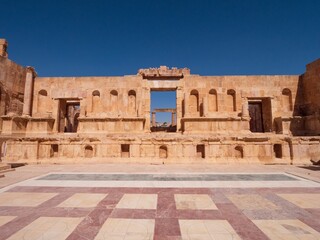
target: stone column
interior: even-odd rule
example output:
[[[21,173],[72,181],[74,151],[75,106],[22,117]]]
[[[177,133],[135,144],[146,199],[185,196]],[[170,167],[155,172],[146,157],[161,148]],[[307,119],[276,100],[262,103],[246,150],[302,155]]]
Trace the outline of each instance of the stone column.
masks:
[[[155,114],[157,113],[153,112],[152,113],[152,127],[155,127],[156,126],[156,122],[155,119],[156,121]]]
[[[208,111],[208,105],[207,98],[205,97],[203,97],[202,100],[203,113],[203,117],[207,117]]]
[[[182,86],[178,86],[176,90],[176,108],[175,112],[176,116],[175,121],[176,128],[176,132],[182,131],[181,130],[181,120],[183,117],[182,112],[183,114],[183,104],[182,106],[183,100],[183,90]],[[179,84],[181,84],[180,82]]]
[[[27,116],[31,116],[32,105],[33,91],[34,78],[36,77],[36,73],[33,67],[27,67],[26,79],[25,83],[24,96],[23,115]]]
[[[188,111],[188,103],[189,105],[188,98],[188,94],[186,93],[184,93],[184,107],[183,105],[184,111],[184,117],[188,117],[189,116]]]
[[[171,125],[174,126],[175,124],[175,112],[172,112],[171,121]]]
[[[248,107],[249,108],[247,99],[245,99],[242,106],[242,118],[249,118],[249,111]]]
[[[3,123],[1,116],[5,115],[5,109],[6,105],[5,107],[6,101],[5,103],[6,99],[6,95],[5,93],[0,91],[0,134],[2,130],[2,121]]]
[[[87,102],[85,98],[83,99],[81,99],[80,102],[80,117],[86,117],[87,113]]]

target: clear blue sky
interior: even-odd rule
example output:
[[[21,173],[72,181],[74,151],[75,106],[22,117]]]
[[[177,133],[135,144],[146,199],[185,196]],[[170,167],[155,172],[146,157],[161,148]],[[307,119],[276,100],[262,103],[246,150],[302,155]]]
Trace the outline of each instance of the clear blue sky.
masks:
[[[320,0],[196,0],[144,0],[113,1],[103,0],[0,0],[1,11],[0,18],[0,38],[6,38],[9,43],[9,58],[20,64],[34,66],[40,76],[102,76],[136,74],[139,68],[156,67],[162,65],[191,68],[191,73],[206,75],[269,74],[300,74],[304,72],[306,64],[320,57]]]

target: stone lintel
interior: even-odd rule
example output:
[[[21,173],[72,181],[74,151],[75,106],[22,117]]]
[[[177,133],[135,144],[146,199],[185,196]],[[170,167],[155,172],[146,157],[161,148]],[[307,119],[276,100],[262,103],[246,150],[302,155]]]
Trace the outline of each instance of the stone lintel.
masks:
[[[133,117],[79,117],[78,120],[81,121],[143,121],[143,123],[146,119],[145,118]]]
[[[194,121],[199,122],[197,121],[205,122],[222,121],[242,121],[244,120],[240,117],[235,118],[234,116],[234,118],[228,117],[218,117],[214,118],[210,117],[186,117],[188,118],[183,118],[180,120],[186,122],[190,121],[188,122]]]
[[[158,109],[154,109],[153,112],[170,112],[175,113],[176,112],[176,108],[156,108]]]

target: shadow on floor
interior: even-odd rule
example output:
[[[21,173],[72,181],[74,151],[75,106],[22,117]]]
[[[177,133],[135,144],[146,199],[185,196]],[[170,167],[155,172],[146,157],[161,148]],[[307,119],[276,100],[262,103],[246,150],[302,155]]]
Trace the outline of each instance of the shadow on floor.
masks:
[[[320,165],[318,166],[299,166],[299,168],[302,168],[314,171],[320,171]]]

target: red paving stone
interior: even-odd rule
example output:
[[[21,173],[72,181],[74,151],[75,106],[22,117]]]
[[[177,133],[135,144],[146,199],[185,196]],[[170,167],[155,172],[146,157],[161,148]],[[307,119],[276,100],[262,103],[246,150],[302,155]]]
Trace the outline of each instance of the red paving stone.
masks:
[[[37,187],[33,186],[29,187],[18,186],[7,191],[10,192],[24,192],[37,193],[41,192],[50,193],[58,193],[57,195],[36,207],[18,207],[0,206],[0,216],[17,216],[16,218],[0,227],[0,240],[7,238],[40,217],[85,217],[82,221],[70,235],[67,239],[93,239],[98,233],[103,224],[109,217],[114,218],[145,219],[155,219],[154,239],[182,239],[179,224],[179,219],[218,220],[227,220],[239,236],[243,240],[260,239],[270,239],[250,220],[265,219],[298,219],[320,233],[320,223],[315,219],[319,219],[320,213],[320,209],[303,209],[278,196],[277,193],[320,193],[320,188],[259,188],[241,189],[179,188],[102,188],[78,187]],[[215,210],[177,210],[175,201],[174,194],[208,194],[219,209]],[[121,199],[123,195],[128,193],[142,193],[157,194],[157,209],[119,209],[115,207]],[[261,209],[257,210],[239,209],[227,198],[228,194],[254,194],[258,194],[280,208],[278,209]],[[108,195],[103,200],[99,202],[95,208],[74,208],[56,207],[61,203],[76,193],[103,193]]]

